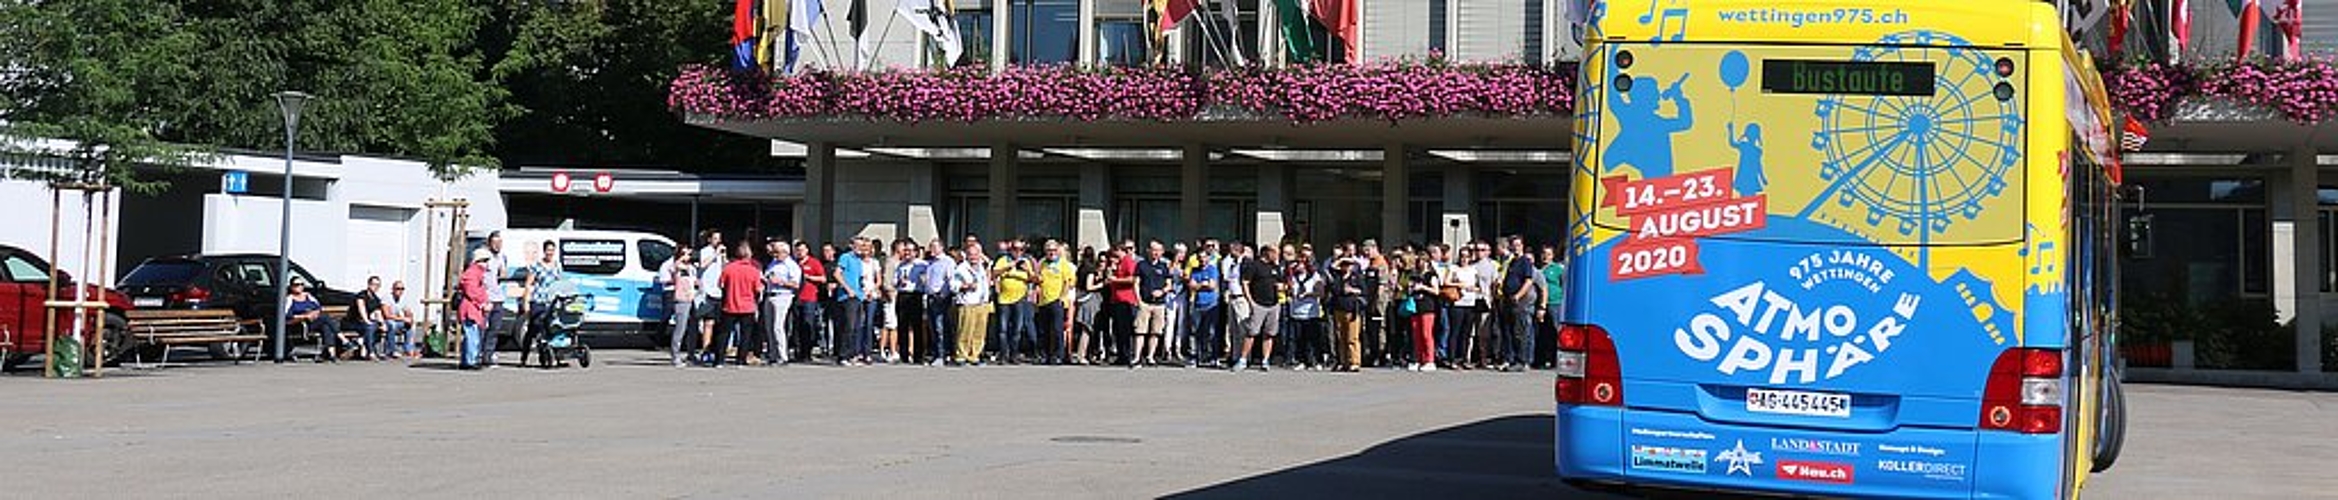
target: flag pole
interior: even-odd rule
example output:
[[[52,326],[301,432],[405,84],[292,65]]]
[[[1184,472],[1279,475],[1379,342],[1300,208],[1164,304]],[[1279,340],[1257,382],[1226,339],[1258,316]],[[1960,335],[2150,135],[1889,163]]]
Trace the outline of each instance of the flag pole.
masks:
[[[1208,47],[1209,51],[1215,53],[1222,59],[1227,59],[1227,54],[1217,42],[1217,37],[1207,21],[1208,15],[1205,11],[1201,16],[1205,20],[1197,23],[1204,40],[1204,45]],[[1181,22],[1189,21],[1196,16],[1191,12]],[[1205,4],[1197,4],[1197,9],[1206,9]]]
[[[861,71],[865,72],[873,69],[882,55],[882,45],[889,36],[890,31],[899,18],[898,11],[895,14],[886,16],[887,21],[881,30],[878,40],[879,45],[872,53],[868,59],[867,64],[862,67]]]
[[[830,39],[830,45],[832,45],[835,30],[833,26],[834,17],[830,16],[823,5],[822,16],[822,24],[827,29]],[[831,63],[832,68],[838,66],[832,56]],[[850,61],[846,61],[847,66],[840,66],[849,68]],[[830,47],[832,55],[836,48]]]

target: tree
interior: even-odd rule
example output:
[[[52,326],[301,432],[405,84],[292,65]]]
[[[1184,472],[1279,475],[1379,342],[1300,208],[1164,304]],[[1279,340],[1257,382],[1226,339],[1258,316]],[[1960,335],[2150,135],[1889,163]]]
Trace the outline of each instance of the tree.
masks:
[[[495,62],[491,70],[496,80],[511,91],[512,103],[524,111],[498,129],[498,155],[509,164],[656,165],[700,171],[771,167],[780,163],[769,155],[769,141],[683,124],[665,105],[666,88],[685,63],[719,63],[728,57],[729,2],[650,0],[502,0],[493,7],[493,27],[482,33],[481,42]]]
[[[170,112],[143,97],[177,78],[193,73],[193,67],[171,54],[199,49],[198,40],[176,27],[176,9],[125,0],[91,0],[44,4],[0,3],[0,31],[9,36],[3,46],[8,71],[0,80],[6,104],[0,104],[0,152],[18,159],[48,157],[65,159],[70,169],[9,169],[11,175],[60,182],[116,185],[135,192],[155,192],[164,185],[138,177],[138,167],[181,168],[205,159],[209,148],[172,143],[161,138],[171,127]]]
[[[53,124],[92,120],[133,126],[155,140],[178,144],[274,150],[281,147],[282,122],[271,95],[279,90],[302,90],[318,96],[303,114],[299,142],[302,149],[419,157],[444,176],[499,165],[491,154],[496,126],[516,111],[505,103],[506,93],[487,78],[486,66],[474,43],[487,11],[460,0],[66,0],[12,4],[3,29],[21,31],[31,78],[7,83],[9,100],[28,103],[5,118],[13,122]],[[111,83],[91,88],[81,84],[92,81]]]

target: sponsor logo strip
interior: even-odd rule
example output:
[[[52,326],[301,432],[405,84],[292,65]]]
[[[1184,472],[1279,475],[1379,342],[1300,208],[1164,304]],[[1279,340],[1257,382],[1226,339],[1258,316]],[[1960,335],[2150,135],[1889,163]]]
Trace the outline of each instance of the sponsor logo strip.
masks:
[[[1632,445],[1630,456],[1630,468],[1637,469],[1696,474],[1704,474],[1707,469],[1707,450],[1640,445]]]

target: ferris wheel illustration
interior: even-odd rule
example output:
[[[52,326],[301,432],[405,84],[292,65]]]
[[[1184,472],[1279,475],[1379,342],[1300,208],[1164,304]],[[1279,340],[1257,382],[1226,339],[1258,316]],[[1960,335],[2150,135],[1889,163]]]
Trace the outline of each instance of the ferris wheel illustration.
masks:
[[[1996,62],[1960,37],[1936,31],[1911,31],[1892,34],[1854,51],[1854,62],[1932,62],[1935,66],[1933,95],[1827,95],[1814,108],[1820,122],[1811,145],[1823,154],[1820,173],[1827,186],[1800,215],[1806,218],[1829,199],[1837,206],[1863,212],[1865,223],[1872,227],[1891,227],[1901,234],[1927,241],[1959,220],[1977,218],[1986,200],[2003,194],[2022,157],[2020,103],[2003,75],[2011,73],[2010,61]]]

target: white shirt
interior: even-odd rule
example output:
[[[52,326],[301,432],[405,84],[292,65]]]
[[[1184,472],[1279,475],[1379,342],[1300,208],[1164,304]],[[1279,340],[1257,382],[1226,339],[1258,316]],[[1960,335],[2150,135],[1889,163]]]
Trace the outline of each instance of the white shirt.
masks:
[[[973,259],[969,259],[959,264],[953,272],[952,282],[957,291],[954,297],[956,304],[963,306],[983,305],[989,303],[992,290],[988,267]]]
[[[796,288],[801,285],[802,273],[801,267],[791,258],[781,258],[774,261],[765,271],[764,276],[767,282],[767,296],[776,300],[789,301],[795,300]]]

